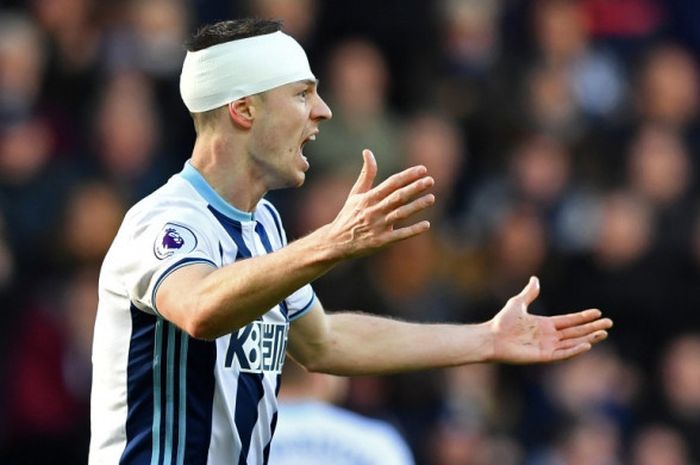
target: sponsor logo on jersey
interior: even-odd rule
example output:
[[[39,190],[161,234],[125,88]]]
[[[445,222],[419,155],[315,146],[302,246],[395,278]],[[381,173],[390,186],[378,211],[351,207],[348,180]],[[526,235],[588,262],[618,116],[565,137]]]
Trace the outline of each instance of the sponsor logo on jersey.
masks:
[[[193,232],[187,227],[173,223],[167,223],[158,235],[154,244],[154,252],[157,258],[164,259],[171,256],[176,253],[188,253],[194,250],[197,244],[197,239]]]
[[[262,373],[266,372],[281,373],[285,358],[288,328],[288,323],[271,323],[255,321],[231,335],[224,365],[231,368],[236,360],[241,372],[252,373]]]

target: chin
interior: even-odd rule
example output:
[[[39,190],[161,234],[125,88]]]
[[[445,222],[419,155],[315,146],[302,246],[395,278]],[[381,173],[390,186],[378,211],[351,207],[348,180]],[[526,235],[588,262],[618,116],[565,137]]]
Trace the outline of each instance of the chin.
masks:
[[[301,174],[296,180],[296,182],[290,187],[298,188],[302,186],[305,182],[305,177],[306,179],[305,173],[301,173]]]
[[[291,176],[284,181],[273,187],[271,187],[271,190],[290,188],[297,188],[301,187],[304,183],[306,177],[304,172],[300,172],[292,176]]]

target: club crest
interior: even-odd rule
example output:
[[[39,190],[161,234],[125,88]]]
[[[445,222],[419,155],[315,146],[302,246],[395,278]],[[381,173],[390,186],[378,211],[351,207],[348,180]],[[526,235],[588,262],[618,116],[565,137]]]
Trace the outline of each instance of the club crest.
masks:
[[[196,236],[190,229],[184,226],[171,223],[167,223],[158,235],[154,244],[154,252],[157,258],[164,259],[171,256],[176,253],[188,253],[195,249],[197,242]]]

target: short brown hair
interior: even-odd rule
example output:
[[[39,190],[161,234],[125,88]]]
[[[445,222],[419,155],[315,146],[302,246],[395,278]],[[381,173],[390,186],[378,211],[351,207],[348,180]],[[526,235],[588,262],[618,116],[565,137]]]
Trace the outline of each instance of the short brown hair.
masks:
[[[273,20],[266,20],[255,18],[240,19],[223,21],[203,26],[197,30],[186,44],[188,50],[192,52],[200,50],[216,45],[227,42],[276,32],[282,30],[282,22]]]

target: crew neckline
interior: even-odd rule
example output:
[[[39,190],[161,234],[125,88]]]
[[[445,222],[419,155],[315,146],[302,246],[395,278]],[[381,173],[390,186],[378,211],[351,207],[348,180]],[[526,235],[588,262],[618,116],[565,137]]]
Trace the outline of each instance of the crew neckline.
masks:
[[[185,180],[189,182],[198,193],[215,209],[221,213],[239,222],[246,222],[254,220],[254,212],[245,212],[235,207],[221,196],[207,181],[197,169],[188,160],[180,174]]]

